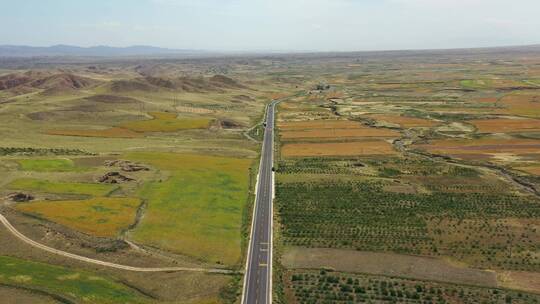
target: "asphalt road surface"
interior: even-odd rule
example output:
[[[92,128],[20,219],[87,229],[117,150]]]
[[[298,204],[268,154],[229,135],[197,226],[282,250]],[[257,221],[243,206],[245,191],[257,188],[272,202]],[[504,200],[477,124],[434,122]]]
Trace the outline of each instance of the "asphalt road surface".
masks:
[[[268,107],[266,116],[264,133],[256,195],[250,241],[249,245],[247,263],[244,281],[244,287],[242,297],[242,304],[268,304],[272,302],[272,208],[274,185],[272,168],[273,164],[274,110],[277,101],[273,101]]]

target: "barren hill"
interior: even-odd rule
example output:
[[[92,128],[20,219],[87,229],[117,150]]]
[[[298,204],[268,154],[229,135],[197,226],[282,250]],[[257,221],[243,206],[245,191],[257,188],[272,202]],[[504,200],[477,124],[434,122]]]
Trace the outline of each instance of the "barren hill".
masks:
[[[110,86],[111,91],[116,93],[130,91],[155,91],[159,89],[175,90],[189,92],[201,92],[222,91],[226,89],[233,89],[246,88],[235,80],[225,76],[220,75],[216,75],[210,78],[198,77],[187,77],[171,78],[147,76],[148,77],[126,80],[114,81]]]
[[[92,86],[98,83],[96,80],[68,73],[55,73],[55,74],[35,72],[28,72],[20,74],[10,74],[0,77],[0,90],[7,90],[17,88],[23,86],[27,88],[42,89],[48,92],[61,92],[65,90],[76,90]]]

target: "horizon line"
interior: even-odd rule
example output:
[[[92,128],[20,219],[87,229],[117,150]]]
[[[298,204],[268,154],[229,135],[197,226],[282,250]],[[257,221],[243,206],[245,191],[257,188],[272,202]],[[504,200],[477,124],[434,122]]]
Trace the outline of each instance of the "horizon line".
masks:
[[[500,45],[482,46],[462,47],[421,48],[413,48],[377,49],[351,50],[298,50],[268,49],[238,50],[215,49],[185,48],[175,48],[141,44],[137,44],[122,46],[114,46],[105,44],[85,46],[70,44],[63,44],[61,43],[49,45],[6,44],[0,44],[0,47],[17,47],[40,48],[47,48],[60,47],[58,46],[86,49],[98,48],[103,47],[117,49],[126,49],[136,47],[141,47],[154,48],[164,50],[171,51],[170,55],[174,55],[174,51],[192,51],[212,53],[239,54],[257,54],[272,53],[276,54],[281,53],[285,54],[290,53],[302,54],[327,53],[351,53],[374,52],[389,52],[412,51],[439,51],[485,49],[531,47],[535,47],[540,46],[540,42],[536,43]]]

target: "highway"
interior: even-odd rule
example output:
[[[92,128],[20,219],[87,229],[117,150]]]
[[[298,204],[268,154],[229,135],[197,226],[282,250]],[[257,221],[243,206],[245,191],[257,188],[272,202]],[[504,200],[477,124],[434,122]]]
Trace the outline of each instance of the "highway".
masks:
[[[260,164],[257,182],[256,196],[248,252],[242,297],[242,304],[266,304],[272,302],[272,204],[274,193],[274,175],[272,170],[273,164],[274,114],[275,106],[278,101],[272,101],[267,108]]]

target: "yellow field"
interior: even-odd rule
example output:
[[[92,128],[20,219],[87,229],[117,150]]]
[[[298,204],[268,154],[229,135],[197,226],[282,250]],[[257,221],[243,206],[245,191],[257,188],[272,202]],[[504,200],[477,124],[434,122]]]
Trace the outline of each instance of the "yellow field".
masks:
[[[368,141],[337,143],[301,143],[287,144],[283,145],[281,153],[285,157],[312,156],[357,156],[364,155],[392,155],[396,153],[391,144],[382,140],[366,140]]]
[[[539,175],[540,177],[540,166],[538,165],[536,166],[532,166],[520,167],[514,168],[528,173],[535,175]]]
[[[208,118],[201,118],[179,119],[176,118],[176,114],[160,112],[148,113],[154,118],[150,120],[136,121],[121,124],[120,127],[137,132],[171,132],[188,129],[203,129],[208,128],[212,120]]]
[[[134,222],[137,208],[140,204],[140,200],[135,198],[91,198],[93,199],[66,201],[39,201],[15,205],[17,209],[24,212],[30,213],[84,233],[102,237],[115,237],[123,229],[125,229]]]

